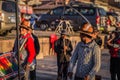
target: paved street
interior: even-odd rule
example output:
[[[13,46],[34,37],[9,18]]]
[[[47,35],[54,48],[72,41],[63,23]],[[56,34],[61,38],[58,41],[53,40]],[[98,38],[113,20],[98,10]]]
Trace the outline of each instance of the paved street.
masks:
[[[57,72],[57,68],[56,63],[57,65],[56,60],[56,56],[50,56],[48,57],[43,58],[45,59],[39,60],[37,61],[38,65],[37,66],[37,80],[56,80]]]
[[[43,59],[39,60],[38,59],[37,72],[37,80],[56,80],[57,74],[56,58],[56,57],[57,56],[48,56]],[[109,67],[109,57],[108,50],[104,49],[102,51],[102,65],[100,71],[99,70],[98,75],[101,75],[102,76],[102,80],[110,80]]]

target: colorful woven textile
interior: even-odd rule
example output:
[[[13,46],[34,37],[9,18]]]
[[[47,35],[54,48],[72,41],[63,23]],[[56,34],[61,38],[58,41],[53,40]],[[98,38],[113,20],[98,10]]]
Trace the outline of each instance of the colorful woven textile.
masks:
[[[13,56],[13,52],[6,52],[8,53],[4,53],[0,54],[0,80],[3,80],[3,78],[6,79],[16,76],[18,73],[18,66],[16,58]],[[23,73],[24,72],[22,68],[21,73]]]

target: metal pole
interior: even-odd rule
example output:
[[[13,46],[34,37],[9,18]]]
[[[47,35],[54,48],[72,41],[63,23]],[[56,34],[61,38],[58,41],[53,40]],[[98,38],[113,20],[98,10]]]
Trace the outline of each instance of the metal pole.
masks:
[[[26,13],[28,16],[28,0],[26,0]]]
[[[19,22],[18,18],[19,20],[18,15],[18,0],[15,0],[15,4],[16,2],[15,7],[16,13],[15,11],[16,19],[16,30],[17,28],[16,32],[17,36],[16,34],[17,38],[17,45],[18,57],[17,56],[18,62],[18,80],[20,80],[20,55],[19,46],[20,48],[19,43],[19,31],[18,20]]]

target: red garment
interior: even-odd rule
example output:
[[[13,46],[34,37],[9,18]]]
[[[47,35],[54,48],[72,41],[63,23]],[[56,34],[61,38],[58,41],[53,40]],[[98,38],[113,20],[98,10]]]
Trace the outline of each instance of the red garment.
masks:
[[[55,34],[51,34],[50,37],[50,43],[53,50],[54,48],[54,43],[57,39],[57,36]]]
[[[28,38],[26,44],[25,43],[25,48],[28,52],[28,57],[27,61],[30,63],[32,63],[32,62],[34,59],[36,54],[35,51],[34,45],[34,41],[31,35],[29,34],[24,35],[26,36],[22,36],[22,38]]]

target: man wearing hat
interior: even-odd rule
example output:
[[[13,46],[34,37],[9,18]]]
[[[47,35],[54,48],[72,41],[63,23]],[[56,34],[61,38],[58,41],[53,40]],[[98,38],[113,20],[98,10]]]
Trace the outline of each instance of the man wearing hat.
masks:
[[[40,46],[38,38],[33,32],[33,29],[31,25],[29,28],[29,32],[31,35],[34,41],[34,45],[36,54],[34,60],[34,61],[31,68],[30,75],[30,80],[36,80],[36,67],[37,63],[36,56],[39,54],[40,50]]]
[[[67,72],[69,63],[72,50],[73,50],[72,45],[70,40],[66,38],[67,32],[64,30],[62,30],[60,34],[61,34],[60,38],[56,41],[55,42],[54,48],[56,53],[57,53],[57,61],[58,71],[58,75],[57,80],[67,80]]]
[[[25,70],[25,77],[21,80],[28,80],[29,78],[30,65],[31,65],[35,57],[35,54],[34,41],[30,33],[27,32],[29,32],[30,22],[26,20],[22,22],[20,26],[20,38],[19,39],[20,47],[19,51],[20,49],[20,57],[21,61],[20,59],[21,62],[20,62],[22,66]],[[16,42],[18,41],[15,41],[13,52],[14,50],[16,53],[17,49],[17,43]]]
[[[72,78],[73,70],[74,67],[77,61],[77,66],[74,80],[94,80],[95,76],[95,75],[98,71],[100,69],[101,61],[101,51],[98,45],[97,44],[94,40],[94,39],[96,35],[95,36],[93,28],[89,23],[85,23],[87,24],[84,24],[80,30],[80,34],[81,42],[78,43],[75,49],[71,58],[68,70],[68,74],[69,78]]]

